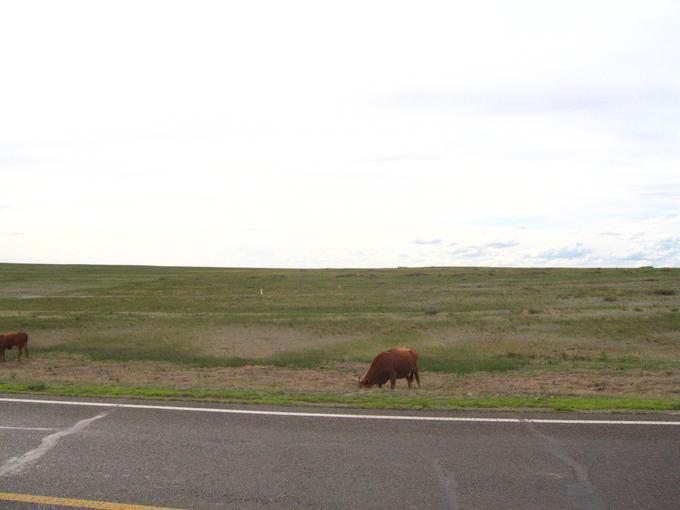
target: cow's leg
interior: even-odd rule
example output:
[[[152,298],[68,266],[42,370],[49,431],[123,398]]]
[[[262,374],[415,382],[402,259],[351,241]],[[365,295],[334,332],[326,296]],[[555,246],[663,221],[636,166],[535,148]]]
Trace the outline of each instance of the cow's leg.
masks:
[[[0,349],[0,361],[5,361],[5,353],[4,355],[5,348],[3,347],[1,348]]]
[[[409,373],[406,377],[408,388],[410,388],[412,387],[413,377],[413,373]]]
[[[396,381],[396,377],[392,376],[390,379],[390,389],[393,390],[395,389]]]
[[[419,388],[420,386],[420,382],[418,369],[416,367],[412,375],[414,375],[418,385]]]

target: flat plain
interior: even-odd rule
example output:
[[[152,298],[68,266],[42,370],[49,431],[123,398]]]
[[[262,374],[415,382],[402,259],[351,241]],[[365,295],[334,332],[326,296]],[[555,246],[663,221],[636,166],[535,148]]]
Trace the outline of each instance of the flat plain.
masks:
[[[0,264],[0,331],[24,330],[29,333],[30,359],[16,362],[16,350],[6,352],[7,362],[0,365],[0,391],[76,395],[109,395],[219,400],[237,402],[427,408],[482,407],[546,407],[556,409],[680,409],[680,269],[662,268],[600,269],[464,268],[328,269],[254,269]],[[423,386],[409,391],[402,379],[395,390],[357,390],[355,382],[378,352],[392,346],[410,346],[419,352]]]

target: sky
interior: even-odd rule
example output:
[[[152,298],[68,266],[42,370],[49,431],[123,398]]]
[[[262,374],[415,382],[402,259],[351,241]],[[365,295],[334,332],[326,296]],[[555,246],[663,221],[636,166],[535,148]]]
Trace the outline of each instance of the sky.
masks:
[[[0,3],[0,262],[172,265],[234,267],[386,267],[409,266],[597,267],[680,267],[680,1],[607,1],[349,2],[49,1],[11,0]]]

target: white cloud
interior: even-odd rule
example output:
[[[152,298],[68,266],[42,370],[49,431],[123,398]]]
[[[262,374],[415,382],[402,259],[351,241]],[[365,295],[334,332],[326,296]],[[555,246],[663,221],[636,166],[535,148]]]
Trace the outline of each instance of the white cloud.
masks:
[[[672,2],[573,2],[559,6],[542,2],[422,3],[346,3],[334,9],[316,2],[241,4],[138,1],[103,4],[88,2],[14,2],[0,5],[0,46],[6,48],[0,91],[0,174],[4,190],[0,206],[0,261],[85,262],[250,266],[321,266],[447,264],[527,265],[558,261],[575,264],[634,264],[638,255],[665,265],[679,263],[662,239],[672,238],[677,225],[657,218],[677,218],[680,189],[680,36],[680,9]],[[553,257],[568,246],[583,246],[582,257]],[[629,249],[631,230],[646,235]],[[637,225],[654,222],[654,236]]]
[[[413,241],[414,244],[421,245],[428,245],[441,246],[443,242],[443,240],[439,238],[435,238],[437,239],[417,239]]]
[[[578,241],[577,243],[551,248],[540,252],[530,257],[537,265],[544,266],[560,266],[581,267],[589,265],[594,261],[594,256],[593,249],[587,247]]]
[[[509,240],[511,241],[498,241],[490,243],[484,246],[488,247],[486,248],[500,249],[504,249],[511,248],[516,246],[520,243],[519,242],[514,240]]]

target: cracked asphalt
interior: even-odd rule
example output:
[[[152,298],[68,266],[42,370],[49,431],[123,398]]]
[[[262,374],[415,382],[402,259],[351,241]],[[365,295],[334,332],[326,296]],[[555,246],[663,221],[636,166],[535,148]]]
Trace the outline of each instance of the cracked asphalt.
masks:
[[[588,509],[676,509],[680,507],[680,425],[655,425],[464,421],[427,421],[194,412],[180,410],[77,406],[9,401],[0,401],[0,493],[42,496],[180,508],[315,508]],[[250,407],[238,406],[242,410],[434,416],[470,418],[534,418],[680,421],[680,415],[586,415],[533,413],[443,412],[398,412]],[[55,505],[0,500],[0,507],[10,509],[63,508]],[[173,406],[233,409],[237,406],[172,402]],[[144,402],[154,407],[168,402]]]

